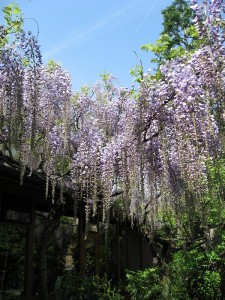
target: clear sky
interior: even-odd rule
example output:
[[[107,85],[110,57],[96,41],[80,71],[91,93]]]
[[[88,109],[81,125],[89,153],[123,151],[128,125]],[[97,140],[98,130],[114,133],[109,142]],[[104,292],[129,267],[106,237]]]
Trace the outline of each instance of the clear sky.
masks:
[[[161,10],[171,4],[173,0],[58,0],[18,0],[17,2],[22,10],[25,18],[34,18],[38,22],[39,30],[39,34],[38,38],[41,46],[44,64],[51,59],[62,64],[62,65],[70,74],[72,78],[74,90],[78,90],[82,85],[91,84],[98,80],[100,73],[108,72],[116,76],[122,86],[131,87],[133,79],[129,73],[130,69],[134,67],[139,61],[133,51],[136,51],[143,64],[146,71],[153,66],[150,64],[151,54],[140,51],[140,45],[154,42],[159,36],[162,30],[162,21]],[[30,19],[25,19],[25,30],[31,29],[34,34],[38,34],[38,29],[36,23]],[[14,1],[0,0],[1,7]]]

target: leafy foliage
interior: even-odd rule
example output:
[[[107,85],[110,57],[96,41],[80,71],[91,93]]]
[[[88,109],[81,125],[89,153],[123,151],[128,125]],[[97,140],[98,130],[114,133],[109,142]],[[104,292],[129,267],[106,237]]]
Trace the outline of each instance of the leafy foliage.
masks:
[[[3,299],[9,299],[9,295],[7,297],[7,292],[13,294],[16,290],[19,294],[23,291],[24,283],[25,255],[24,257],[25,247],[25,232],[23,229],[19,229],[14,226],[6,226],[0,226],[0,268],[1,272],[0,277],[0,296],[3,296]]]
[[[157,273],[157,269],[153,268],[152,268],[141,271],[136,272],[132,271],[127,271],[126,275],[127,279],[127,284],[126,289],[129,294],[132,297],[129,299],[136,299],[134,300],[143,299],[159,299],[160,292],[160,288],[159,281],[160,279]]]
[[[97,276],[79,277],[73,274],[66,274],[62,280],[61,292],[63,296],[62,300],[63,299],[68,299],[70,296],[70,299],[81,299],[116,300],[121,300],[125,298],[120,294],[120,289],[115,288],[112,284],[110,280],[109,281],[106,275],[101,278]]]
[[[0,37],[1,35],[0,47],[2,47],[7,44],[7,43],[11,37],[11,40],[15,39],[17,34],[21,32],[23,27],[23,16],[21,11],[19,7],[16,2],[13,2],[7,6],[3,7],[2,10],[4,17],[4,18],[6,25],[1,25],[0,28]]]
[[[222,296],[222,288],[224,277],[223,271],[224,269],[224,229],[218,233],[221,239],[213,249],[208,248],[203,242],[200,247],[196,247],[196,244],[192,244],[192,249],[179,250],[174,254],[170,263],[157,268],[153,268],[142,271],[134,272],[127,271],[127,289],[132,300],[133,299],[143,299],[178,300],[183,299],[187,300],[196,299],[224,299],[224,290]]]
[[[168,34],[171,39],[170,48],[173,48],[177,46],[180,46],[184,48],[188,51],[192,50],[196,48],[195,42],[199,43],[198,36],[196,30],[190,21],[194,18],[194,11],[190,7],[190,2],[186,0],[175,0],[172,4],[162,11],[163,19],[164,19],[162,24],[163,28],[162,34]]]
[[[199,38],[198,32],[192,22],[194,18],[194,11],[190,7],[189,1],[185,0],[175,0],[172,4],[162,11],[163,19],[163,30],[159,38],[154,44],[146,44],[141,46],[141,49],[145,51],[150,51],[154,53],[156,57],[150,61],[157,63],[159,67],[160,65],[165,63],[165,61],[182,57],[185,53],[190,53],[199,48],[202,42]],[[158,69],[156,75],[160,76],[160,69]]]

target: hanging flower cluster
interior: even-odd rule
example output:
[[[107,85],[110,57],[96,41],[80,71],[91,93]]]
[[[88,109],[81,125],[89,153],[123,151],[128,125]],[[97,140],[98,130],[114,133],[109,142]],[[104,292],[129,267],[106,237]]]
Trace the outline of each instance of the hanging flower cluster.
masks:
[[[72,95],[71,84],[71,80],[68,74],[58,65],[43,67],[41,60],[40,46],[30,32],[26,35],[23,31],[17,38],[17,44],[7,44],[1,49],[0,56],[1,83],[0,88],[0,117],[1,141],[3,145],[3,152],[19,160],[22,166],[21,171],[21,180],[22,180],[26,165],[32,170],[37,170],[41,164],[47,177],[47,181],[53,181],[58,176],[62,176],[64,172],[68,169],[69,145],[69,137],[71,124],[70,107],[70,100]]]
[[[105,74],[102,80],[90,87],[81,89],[77,94],[71,91],[71,81],[69,75],[57,64],[42,65],[39,47],[35,38],[30,35],[21,34],[19,46],[6,44],[0,51],[0,141],[5,155],[14,155],[24,167],[28,165],[32,171],[42,170],[46,177],[46,195],[51,182],[53,198],[56,185],[60,182],[62,192],[68,183],[73,191],[75,202],[84,201],[87,221],[101,209],[103,221],[108,222],[112,212],[116,209],[122,219],[128,218],[141,224],[146,222],[154,226],[156,219],[163,215],[168,209],[173,211],[177,216],[186,212],[193,197],[197,199],[194,210],[201,212],[201,199],[208,191],[207,163],[215,160],[223,150],[221,139],[224,133],[224,107],[225,77],[224,27],[221,16],[225,9],[222,1],[203,1],[202,7],[193,0],[193,7],[196,16],[194,23],[204,41],[200,49],[177,60],[168,61],[161,68],[162,76],[161,80],[154,80],[147,74],[141,82],[137,98],[129,89],[118,87],[111,75]]]

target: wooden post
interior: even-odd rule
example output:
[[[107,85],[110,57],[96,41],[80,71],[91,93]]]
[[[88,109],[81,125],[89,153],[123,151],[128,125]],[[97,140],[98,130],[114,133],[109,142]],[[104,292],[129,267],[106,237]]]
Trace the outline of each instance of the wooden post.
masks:
[[[25,272],[25,290],[26,300],[28,300],[32,299],[33,278],[33,254],[34,226],[35,208],[34,201],[32,201],[30,212],[30,223],[28,227],[27,225],[26,240],[26,253]]]
[[[79,240],[78,248],[79,252],[79,263],[78,261],[79,271],[80,275],[84,275],[85,271],[85,217],[83,209],[81,207],[81,210],[79,218],[79,229],[78,231],[79,237],[78,241]]]
[[[120,251],[120,229],[119,222],[117,222],[116,235],[116,264],[117,262],[116,269],[117,267],[116,274],[117,282],[120,287],[121,275],[121,268]]]
[[[99,259],[99,232],[97,232],[95,236],[95,275],[99,275],[100,268]]]
[[[2,202],[2,195],[0,192],[0,221],[3,221],[3,215]]]
[[[142,236],[139,236],[140,251],[140,270],[143,270],[143,245]]]
[[[130,269],[131,263],[130,264],[131,259],[130,250],[130,226],[128,222],[126,222],[125,231],[126,229],[126,252],[127,260],[127,264],[126,268],[129,269]]]

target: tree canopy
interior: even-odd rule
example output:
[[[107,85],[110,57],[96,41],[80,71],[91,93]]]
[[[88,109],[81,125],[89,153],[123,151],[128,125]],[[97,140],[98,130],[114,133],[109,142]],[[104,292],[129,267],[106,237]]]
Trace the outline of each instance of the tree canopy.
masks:
[[[162,34],[168,34],[171,39],[170,48],[177,47],[175,46],[180,46],[186,49],[186,50],[190,50],[194,48],[193,44],[194,40],[198,40],[198,36],[193,37],[190,33],[190,29],[192,25],[191,22],[194,17],[194,11],[190,7],[190,2],[186,0],[176,0],[169,6],[162,11],[163,18],[164,20],[162,24],[163,28]]]
[[[141,49],[145,51],[152,51],[156,57],[152,59],[152,62],[156,62],[159,66],[160,65],[166,62],[165,61],[183,56],[187,52],[191,52],[198,49],[202,41],[199,38],[198,32],[192,22],[195,16],[194,12],[190,6],[190,1],[186,0],[174,0],[172,4],[163,10],[162,9],[163,20],[162,24],[163,26],[163,30],[160,36],[154,44],[146,44],[141,46]]]

